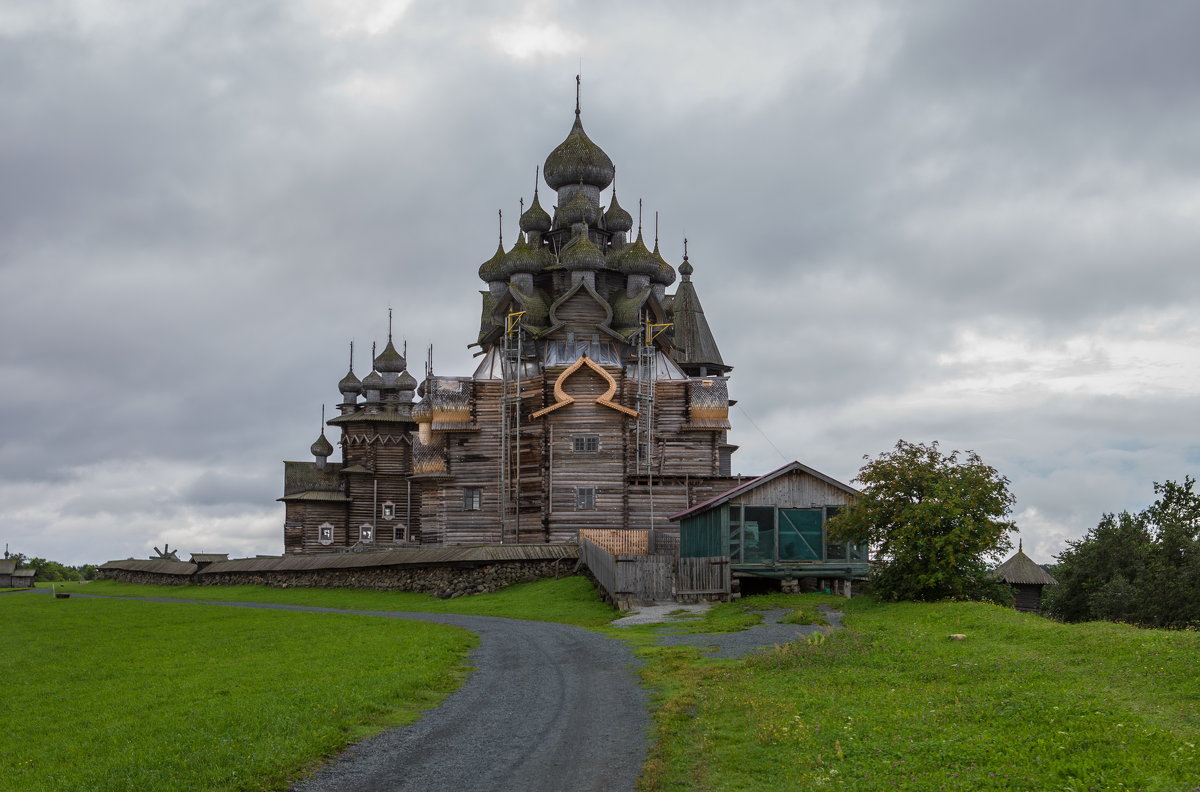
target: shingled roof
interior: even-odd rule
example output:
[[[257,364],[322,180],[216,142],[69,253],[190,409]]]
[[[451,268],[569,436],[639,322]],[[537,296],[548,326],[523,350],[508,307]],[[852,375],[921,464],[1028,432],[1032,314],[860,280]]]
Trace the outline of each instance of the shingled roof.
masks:
[[[1058,581],[1024,553],[1020,547],[1016,553],[991,573],[991,577],[1010,584],[1027,585],[1055,585]]]

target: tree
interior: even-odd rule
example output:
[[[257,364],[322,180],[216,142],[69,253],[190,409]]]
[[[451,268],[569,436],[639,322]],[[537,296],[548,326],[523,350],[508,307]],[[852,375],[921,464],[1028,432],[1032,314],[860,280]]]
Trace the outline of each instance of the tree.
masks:
[[[828,523],[832,541],[869,542],[876,551],[871,574],[873,592],[882,598],[907,600],[974,599],[1011,602],[1011,592],[987,576],[1012,546],[1007,534],[1017,529],[1007,518],[1015,500],[1008,490],[1008,479],[983,462],[975,452],[942,454],[936,441],[928,445],[898,441],[893,450],[865,463],[855,481],[862,485],[862,496]]]
[[[1153,484],[1159,499],[1140,513],[1104,514],[1096,527],[1080,540],[1068,542],[1068,549],[1059,555],[1055,575],[1060,585],[1048,588],[1047,613],[1066,621],[1110,620],[1127,622],[1149,627],[1180,628],[1200,626],[1200,495],[1194,491],[1195,480],[1186,476],[1182,484],[1172,481]]]

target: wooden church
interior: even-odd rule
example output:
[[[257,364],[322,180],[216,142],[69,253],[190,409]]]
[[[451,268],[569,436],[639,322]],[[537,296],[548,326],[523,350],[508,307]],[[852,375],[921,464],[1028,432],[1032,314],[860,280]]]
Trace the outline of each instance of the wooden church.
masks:
[[[477,271],[483,283],[479,366],[469,377],[435,373],[427,363],[420,383],[390,336],[362,380],[351,370],[339,381],[340,413],[326,423],[339,434],[342,462],[333,461],[334,449],[324,430],[310,449],[315,461],[284,462],[285,552],[303,553],[411,544],[541,543],[574,541],[582,528],[679,530],[665,518],[730,489],[737,483],[730,475],[728,375],[731,369],[723,359],[701,308],[685,243],[678,269],[646,244],[640,224],[617,201],[612,160],[584,132],[577,95],[574,122],[565,139],[547,156],[540,176],[556,196],[549,212],[543,208],[536,185],[530,206],[521,213],[516,242],[506,249],[503,241]]]

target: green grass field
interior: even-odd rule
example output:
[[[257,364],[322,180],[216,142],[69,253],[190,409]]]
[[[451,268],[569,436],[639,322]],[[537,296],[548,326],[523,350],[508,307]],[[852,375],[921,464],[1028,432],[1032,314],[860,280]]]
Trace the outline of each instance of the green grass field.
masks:
[[[846,611],[846,630],[777,648],[740,662],[705,660],[696,650],[642,649],[654,659],[645,668],[646,679],[658,691],[657,740],[640,787],[646,792],[669,790],[749,790],[843,789],[852,790],[1200,790],[1200,634],[1144,630],[1113,624],[1064,625],[999,607],[972,603],[880,604],[868,599],[842,600],[811,595],[794,601],[828,602]],[[952,633],[966,633],[965,641],[948,640]]]
[[[21,592],[0,598],[0,633],[8,638],[0,660],[7,723],[0,731],[0,790],[67,792],[77,790],[282,790],[304,770],[355,740],[388,726],[413,722],[422,711],[435,706],[465,678],[464,656],[477,640],[467,632],[445,626],[361,616],[285,612],[82,598],[61,599]]]

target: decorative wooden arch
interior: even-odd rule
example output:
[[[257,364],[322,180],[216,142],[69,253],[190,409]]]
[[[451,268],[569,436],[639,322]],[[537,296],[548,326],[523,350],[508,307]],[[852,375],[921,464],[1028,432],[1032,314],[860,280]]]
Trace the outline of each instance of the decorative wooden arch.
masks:
[[[538,418],[575,402],[576,398],[566,393],[563,386],[567,379],[585,365],[605,380],[608,386],[607,390],[595,399],[595,403],[605,406],[632,417],[638,417],[638,412],[612,401],[618,387],[615,379],[599,365],[584,354],[558,376],[555,382],[554,393],[557,400],[554,404],[531,414],[531,418]]]

